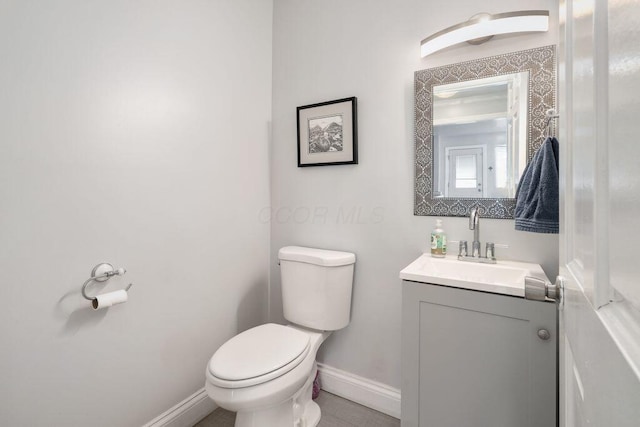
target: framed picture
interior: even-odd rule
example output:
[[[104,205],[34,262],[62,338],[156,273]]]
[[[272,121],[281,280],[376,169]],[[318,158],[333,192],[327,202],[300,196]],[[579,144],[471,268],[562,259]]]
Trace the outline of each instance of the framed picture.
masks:
[[[357,97],[351,97],[305,106],[297,107],[298,151],[298,167],[349,164],[357,164]]]

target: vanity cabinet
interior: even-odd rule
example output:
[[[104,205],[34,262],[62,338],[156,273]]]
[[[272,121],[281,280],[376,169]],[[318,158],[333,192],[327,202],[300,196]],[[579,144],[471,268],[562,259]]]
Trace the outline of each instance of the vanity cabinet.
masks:
[[[520,297],[404,280],[403,284],[402,381],[402,427],[555,427],[557,423],[557,311],[555,303],[532,301]]]

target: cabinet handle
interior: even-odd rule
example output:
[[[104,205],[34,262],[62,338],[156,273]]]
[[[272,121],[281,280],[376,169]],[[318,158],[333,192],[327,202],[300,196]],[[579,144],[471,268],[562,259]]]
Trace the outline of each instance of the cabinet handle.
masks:
[[[543,340],[549,340],[551,336],[550,332],[546,329],[539,329],[537,332],[538,337]]]

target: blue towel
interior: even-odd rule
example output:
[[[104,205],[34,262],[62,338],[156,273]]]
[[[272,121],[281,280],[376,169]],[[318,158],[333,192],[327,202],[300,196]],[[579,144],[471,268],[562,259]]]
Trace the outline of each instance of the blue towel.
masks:
[[[556,138],[547,138],[526,167],[524,171],[516,192],[515,221],[515,230],[542,233],[559,233],[559,172],[558,157],[559,145]]]

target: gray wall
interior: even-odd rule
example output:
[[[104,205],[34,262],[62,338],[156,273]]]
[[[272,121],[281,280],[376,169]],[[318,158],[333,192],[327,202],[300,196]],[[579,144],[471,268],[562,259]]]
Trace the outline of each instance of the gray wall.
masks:
[[[278,0],[274,5],[272,196],[270,318],[283,322],[276,255],[279,247],[292,244],[353,251],[357,256],[351,324],[328,339],[319,355],[319,360],[334,367],[400,388],[401,281],[398,272],[428,248],[428,238],[436,217],[413,217],[413,71],[513,51],[557,43],[557,0],[496,0],[480,7],[476,1],[408,0],[393,2],[362,0],[343,1],[337,0],[312,1]],[[349,96],[358,96],[359,165],[298,168],[296,161],[296,107]],[[423,59],[419,55],[419,41],[437,30],[462,21],[479,12],[496,13],[520,9],[550,9],[552,30],[544,34],[498,37],[483,46],[462,45]],[[482,219],[480,238],[509,246],[497,249],[498,257],[539,262],[552,279],[557,273],[558,236],[514,231],[514,221]],[[470,239],[472,235],[465,218],[444,218],[444,226],[451,240]]]
[[[271,107],[271,50],[272,2],[255,0],[221,0],[205,2],[64,0],[60,1],[3,1],[0,7],[0,198],[0,268],[2,280],[0,304],[1,368],[0,426],[140,426],[204,386],[205,365],[215,349],[234,334],[266,319],[269,225],[259,220],[258,211],[269,203],[268,129]],[[134,281],[128,303],[93,313],[79,289],[95,264],[104,261],[128,268],[127,276],[95,291],[111,291]]]

